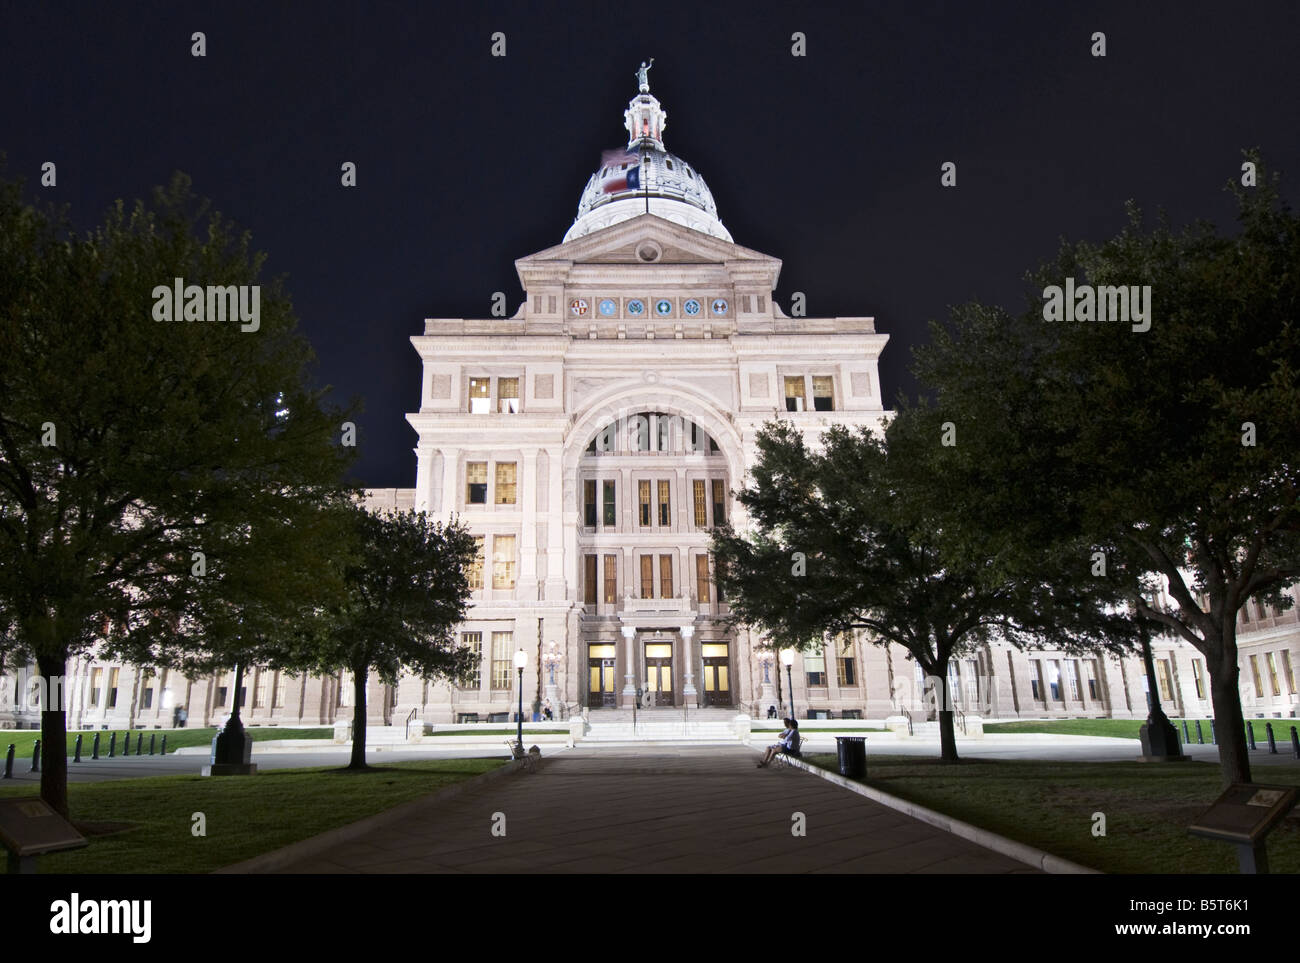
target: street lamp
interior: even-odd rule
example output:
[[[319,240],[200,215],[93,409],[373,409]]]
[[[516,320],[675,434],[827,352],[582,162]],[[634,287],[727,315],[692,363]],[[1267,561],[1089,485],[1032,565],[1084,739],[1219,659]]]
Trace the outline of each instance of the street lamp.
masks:
[[[527,661],[527,655],[521,647],[517,651],[514,657],[514,664],[518,671],[519,707],[517,719],[517,736],[519,751],[521,757],[523,752],[522,743],[522,681],[523,671]]]
[[[792,667],[795,654],[793,648],[788,648],[781,651],[781,660],[787,671],[787,679],[790,697],[791,713],[791,719],[795,719],[794,696],[792,678]]]

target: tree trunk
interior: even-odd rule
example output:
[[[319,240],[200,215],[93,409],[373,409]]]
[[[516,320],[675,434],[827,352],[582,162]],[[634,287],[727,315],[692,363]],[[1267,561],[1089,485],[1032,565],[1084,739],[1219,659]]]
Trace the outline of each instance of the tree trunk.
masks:
[[[46,697],[42,706],[41,751],[41,798],[56,812],[65,818],[69,818],[67,782],[66,699],[62,684],[66,673],[66,657],[37,657],[38,670],[45,681]],[[57,690],[59,700],[55,703],[52,698]],[[56,691],[54,679],[60,680]]]
[[[367,717],[366,692],[369,667],[363,666],[359,670],[354,666],[352,671],[354,692],[354,713],[352,747],[349,769],[368,769],[365,756]]]
[[[1215,724],[1215,733],[1218,744],[1222,778],[1225,786],[1238,782],[1250,782],[1251,776],[1249,757],[1245,733],[1240,691],[1238,687],[1239,669],[1234,651],[1231,661],[1225,658],[1218,667],[1218,673],[1211,668],[1210,685]]]
[[[936,702],[937,717],[939,725],[941,746],[941,762],[959,762],[956,744],[953,694],[949,690],[947,670],[949,660],[945,658],[934,662],[931,671]]]

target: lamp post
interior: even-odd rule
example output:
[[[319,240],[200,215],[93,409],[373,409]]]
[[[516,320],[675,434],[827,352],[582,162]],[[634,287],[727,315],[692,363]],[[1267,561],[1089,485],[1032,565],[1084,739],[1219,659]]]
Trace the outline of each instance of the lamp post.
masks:
[[[520,647],[513,658],[518,674],[518,684],[519,694],[518,699],[517,736],[519,751],[522,756],[522,683],[523,671],[527,662],[527,655]]]
[[[790,700],[791,719],[795,719],[794,696],[792,678],[792,667],[794,659],[794,650],[791,648],[781,650],[781,660],[786,669]]]

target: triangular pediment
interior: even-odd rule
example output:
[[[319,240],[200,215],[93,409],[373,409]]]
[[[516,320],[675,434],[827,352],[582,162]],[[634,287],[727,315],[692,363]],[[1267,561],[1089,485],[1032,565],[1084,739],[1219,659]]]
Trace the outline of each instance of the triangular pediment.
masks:
[[[515,261],[522,280],[535,271],[549,273],[558,264],[722,264],[750,261],[779,270],[780,260],[722,239],[696,231],[652,214],[645,214],[538,252]]]

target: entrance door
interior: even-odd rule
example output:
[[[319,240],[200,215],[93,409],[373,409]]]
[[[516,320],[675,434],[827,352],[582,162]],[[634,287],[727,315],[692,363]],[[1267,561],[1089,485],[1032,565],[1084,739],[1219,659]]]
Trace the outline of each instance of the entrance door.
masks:
[[[704,706],[728,706],[732,704],[730,688],[728,645],[724,643],[703,643],[701,647],[703,675]]]
[[[652,694],[652,705],[657,706],[670,706],[674,704],[673,682],[672,649],[671,643],[647,643],[645,647],[646,659],[646,687]]]
[[[589,690],[587,704],[589,708],[612,707],[616,706],[615,679],[615,645],[611,644],[589,645]]]

